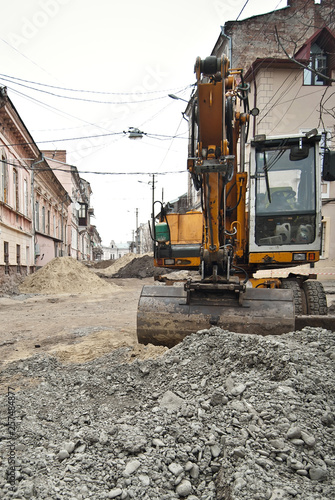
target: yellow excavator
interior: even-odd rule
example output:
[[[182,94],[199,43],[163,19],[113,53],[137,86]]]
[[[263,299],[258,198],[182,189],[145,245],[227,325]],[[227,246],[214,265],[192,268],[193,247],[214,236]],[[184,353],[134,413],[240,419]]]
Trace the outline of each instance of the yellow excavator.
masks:
[[[327,314],[326,296],[321,283],[316,280],[316,275],[291,274],[285,278],[255,278],[256,271],[310,264],[311,268],[319,260],[322,240],[320,136],[316,129],[306,134],[282,137],[256,136],[246,147],[250,115],[257,115],[257,109],[249,110],[248,99],[249,85],[244,81],[242,69],[230,69],[228,58],[211,56],[205,59],[197,58],[194,66],[197,79],[196,90],[188,105],[190,135],[187,167],[199,199],[199,209],[183,213],[169,211],[169,205],[160,207],[159,219],[154,228],[154,266],[182,270],[196,271],[180,281],[166,278],[152,286],[144,286],[139,301],[137,320],[137,335],[140,343],[173,346],[191,333],[216,325],[231,331],[266,335],[285,333],[310,323],[306,319],[297,324],[297,318],[318,317],[317,325]],[[245,165],[246,151],[249,146],[250,159],[247,173]],[[334,165],[330,165],[328,174],[334,178]]]

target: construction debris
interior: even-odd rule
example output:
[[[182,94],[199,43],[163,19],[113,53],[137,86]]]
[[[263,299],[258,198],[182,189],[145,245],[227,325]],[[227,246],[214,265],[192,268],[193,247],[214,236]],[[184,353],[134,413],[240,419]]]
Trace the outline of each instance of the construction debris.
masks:
[[[76,294],[109,293],[115,285],[108,283],[103,280],[87,267],[71,257],[57,257],[52,260],[46,265],[33,274],[27,276],[23,283],[18,287],[21,293],[51,294],[66,293]]]
[[[148,277],[160,276],[158,275],[169,273],[170,269],[154,267],[153,255],[149,253],[140,255],[130,253],[125,255],[121,258],[116,260],[112,265],[105,269],[99,271],[98,275],[102,277],[125,278],[135,278],[142,279]]]
[[[7,380],[15,395],[15,428],[16,474],[15,491],[11,491],[9,463],[6,458],[9,452],[9,440],[5,438],[0,442],[0,497],[5,499],[80,500],[92,499],[195,500],[333,500],[335,496],[335,457],[333,444],[335,435],[334,374],[335,344],[334,333],[318,328],[309,328],[281,336],[241,335],[213,328],[187,337],[182,343],[155,359],[130,361],[133,351],[131,347],[118,349],[104,356],[82,364],[62,364],[56,357],[41,355],[6,365],[1,374]],[[0,419],[7,422],[7,404],[1,404]],[[27,380],[20,391],[15,377],[19,375]]]

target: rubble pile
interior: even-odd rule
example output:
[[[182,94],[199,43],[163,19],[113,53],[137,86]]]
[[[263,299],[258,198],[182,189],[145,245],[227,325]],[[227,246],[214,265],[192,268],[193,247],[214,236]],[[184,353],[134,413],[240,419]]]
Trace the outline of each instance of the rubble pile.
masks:
[[[103,277],[124,278],[136,278],[140,279],[157,276],[163,274],[169,273],[172,270],[165,268],[159,268],[154,266],[153,254],[135,255],[137,254],[127,254],[116,261],[109,267],[99,272],[99,276]]]
[[[1,276],[0,279],[0,297],[3,296],[11,296],[19,294],[19,285],[23,282],[24,278],[25,277],[18,273],[12,273],[10,274]]]
[[[92,293],[109,293],[114,285],[107,283],[84,265],[71,257],[58,257],[53,259],[46,265],[33,274],[27,276],[24,281],[19,287],[21,293],[51,294],[66,293],[74,294],[79,293],[91,294]]]
[[[102,272],[104,276],[109,277],[114,276],[117,272],[135,259],[138,258],[137,254],[131,253],[129,253],[115,260],[106,268],[100,271]]]
[[[300,332],[268,337],[234,334],[215,327],[190,336],[158,358],[130,362],[132,348],[122,348],[89,362],[63,366],[56,358],[42,355],[9,364],[3,368],[1,375],[15,391],[15,445],[17,464],[15,491],[11,491],[8,479],[8,436],[5,425],[1,430],[0,453],[0,497],[5,499],[86,500],[121,499],[168,500],[184,498],[188,500],[333,500],[335,496],[335,419],[334,380],[335,334],[319,328],[306,328]],[[1,420],[7,422],[6,404],[1,404]],[[19,384],[20,377],[34,380],[34,384]]]

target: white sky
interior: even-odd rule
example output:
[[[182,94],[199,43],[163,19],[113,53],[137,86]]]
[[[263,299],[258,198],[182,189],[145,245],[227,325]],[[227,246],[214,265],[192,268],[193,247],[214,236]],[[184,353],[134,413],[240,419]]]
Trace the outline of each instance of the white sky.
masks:
[[[67,149],[69,163],[75,165],[80,172],[104,172],[108,175],[82,173],[81,176],[90,182],[93,192],[91,203],[96,212],[93,220],[106,246],[112,240],[119,242],[131,241],[136,225],[136,208],[139,223],[150,220],[152,192],[152,172],[170,172],[155,176],[155,199],[172,200],[187,191],[186,159],[187,155],[187,124],[181,117],[187,103],[169,98],[168,93],[175,93],[188,101],[195,78],[193,67],[197,56],[204,58],[210,54],[225,22],[236,19],[247,0],[141,0],[10,0],[3,9],[2,32],[0,38],[1,63],[0,86],[7,86],[9,96],[40,149]],[[240,18],[241,19],[287,6],[286,0],[249,0]],[[132,141],[123,133],[130,127],[137,127],[147,135],[142,140]],[[37,84],[42,84],[76,90],[68,91]],[[111,171],[128,175],[110,175]],[[171,136],[178,134],[182,136],[173,140]],[[32,82],[14,80],[8,76]],[[62,98],[45,92],[69,97]],[[87,90],[101,93],[77,92]],[[102,137],[93,136],[116,133]]]

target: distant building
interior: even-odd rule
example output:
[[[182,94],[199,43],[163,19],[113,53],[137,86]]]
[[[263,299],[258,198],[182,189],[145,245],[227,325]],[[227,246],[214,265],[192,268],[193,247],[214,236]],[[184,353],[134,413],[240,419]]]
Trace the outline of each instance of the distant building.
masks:
[[[95,225],[91,225],[90,217],[94,215],[94,211],[90,204],[90,200],[92,192],[90,185],[87,181],[81,178],[76,167],[68,164],[65,150],[49,150],[43,152],[49,163],[52,167],[55,174],[65,188],[68,194],[71,199],[71,203],[68,207],[68,222],[66,230],[66,235],[67,243],[64,247],[64,251],[63,255],[68,255],[79,260],[95,260],[99,258],[98,255],[102,255],[101,244],[101,239]]]
[[[122,257],[127,254],[131,252],[131,242],[123,243],[117,243],[117,244],[112,240],[110,243],[109,247],[103,246],[101,247],[103,252],[102,259],[103,260],[115,260]]]

